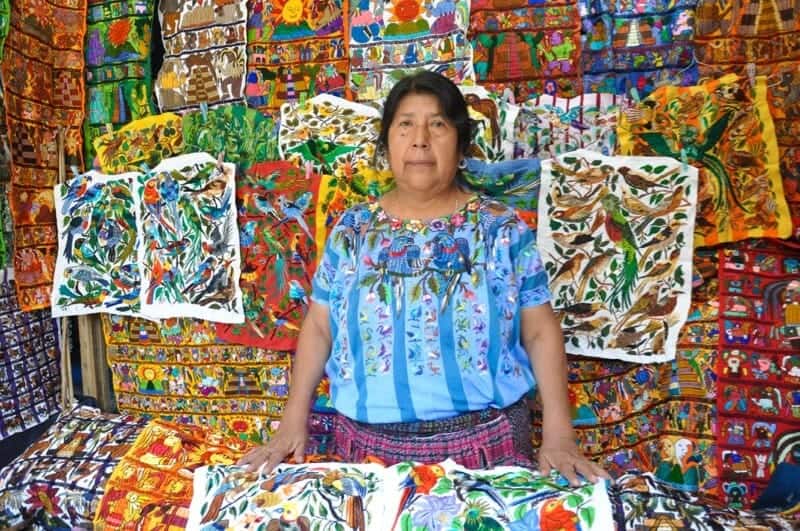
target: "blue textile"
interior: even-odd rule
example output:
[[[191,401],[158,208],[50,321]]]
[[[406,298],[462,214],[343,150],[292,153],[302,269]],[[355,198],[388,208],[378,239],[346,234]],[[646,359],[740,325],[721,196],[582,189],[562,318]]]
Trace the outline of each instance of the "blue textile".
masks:
[[[447,217],[426,221],[393,219],[377,203],[356,205],[344,213],[334,227],[313,281],[312,299],[329,307],[333,350],[326,365],[333,405],[342,414],[356,420],[369,423],[406,422],[444,418],[464,412],[511,405],[532,388],[535,382],[529,360],[520,340],[521,309],[550,301],[547,277],[537,252],[534,235],[511,208],[476,195],[461,209]]]

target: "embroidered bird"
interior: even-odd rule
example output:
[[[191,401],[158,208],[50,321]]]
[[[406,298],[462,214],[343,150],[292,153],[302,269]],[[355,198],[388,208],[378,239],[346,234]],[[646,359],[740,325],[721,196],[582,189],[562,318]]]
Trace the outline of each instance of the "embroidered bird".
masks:
[[[310,138],[303,143],[288,149],[286,153],[297,153],[305,160],[309,160],[318,164],[323,168],[327,170],[326,173],[333,174],[332,164],[338,157],[356,150],[359,146],[354,146],[339,144],[325,140],[314,138]]]
[[[648,191],[653,188],[669,189],[668,187],[657,183],[647,176],[638,173],[626,166],[620,166],[617,170],[627,184],[632,188],[639,190]],[[678,171],[677,167],[669,173],[659,176],[659,178],[664,178]]]
[[[440,465],[434,464],[431,465],[421,464],[413,467],[408,474],[399,485],[401,492],[398,508],[393,525],[389,528],[394,530],[401,515],[414,501],[417,495],[428,495],[440,478],[445,477],[445,471]]]
[[[611,297],[619,302],[619,307],[624,310],[630,306],[631,302],[630,297],[637,280],[638,272],[638,265],[636,253],[637,247],[635,239],[629,223],[617,197],[609,193],[602,200],[603,207],[606,212],[605,223],[605,228],[610,240],[623,252],[623,260],[622,269],[616,284],[611,293]]]
[[[281,195],[278,198],[278,207],[281,211],[282,217],[277,225],[281,225],[291,219],[297,222],[305,233],[313,240],[313,236],[305,219],[305,212],[310,206],[312,196],[311,192],[305,192],[292,201]]]
[[[64,246],[63,255],[66,258],[71,261],[73,257],[73,247],[75,238],[77,235],[85,233],[88,229],[90,224],[90,217],[88,216],[79,215],[70,219],[66,228],[66,234],[67,234]]]

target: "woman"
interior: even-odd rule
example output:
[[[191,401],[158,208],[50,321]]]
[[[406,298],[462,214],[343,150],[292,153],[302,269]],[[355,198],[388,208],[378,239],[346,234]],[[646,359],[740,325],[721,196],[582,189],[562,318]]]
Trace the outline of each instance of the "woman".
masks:
[[[532,466],[531,423],[524,396],[537,384],[544,408],[543,442],[538,455],[542,473],[556,469],[575,485],[579,473],[592,482],[608,474],[581,454],[575,442],[567,400],[566,365],[561,330],[549,303],[547,280],[535,247],[535,236],[511,209],[473,194],[462,185],[458,167],[471,142],[471,124],[464,99],[455,84],[437,74],[424,71],[399,81],[386,99],[378,147],[387,157],[397,185],[376,203],[357,205],[343,214],[332,231],[313,282],[313,300],[300,333],[290,394],[280,426],[268,445],[253,450],[240,462],[270,470],[291,453],[297,462],[303,461],[310,401],[324,370],[328,374],[336,415],[334,452],[348,461],[360,462],[369,454],[391,464],[405,460],[437,462],[450,458],[469,468],[486,468],[506,464]]]

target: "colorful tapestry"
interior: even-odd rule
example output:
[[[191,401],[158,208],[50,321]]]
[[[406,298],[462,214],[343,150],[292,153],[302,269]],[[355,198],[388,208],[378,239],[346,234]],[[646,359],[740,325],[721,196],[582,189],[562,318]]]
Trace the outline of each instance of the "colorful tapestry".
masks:
[[[138,176],[134,183],[136,198],[140,205],[136,214],[143,243],[139,248],[138,259],[141,276],[141,313],[154,318],[191,317],[229,323],[241,323],[244,319],[241,290],[239,286],[240,266],[239,235],[237,229],[234,164],[217,162],[207,153],[195,153],[163,160],[153,171]]]
[[[59,131],[63,131],[66,166],[82,166],[82,127],[84,116],[84,65],[83,50],[86,25],[86,0],[49,0],[45,2],[12,2],[10,28],[1,65],[7,124],[11,154],[11,187],[9,191],[9,200],[14,222],[14,265],[17,291],[20,307],[26,311],[49,306],[56,252],[57,238],[52,189],[58,181],[59,156],[58,143]]]
[[[11,11],[10,0],[2,0],[0,3],[0,60],[2,60],[5,41],[7,37],[10,25],[10,19]]]
[[[158,3],[158,13],[164,50],[163,62],[155,83],[156,97],[160,111],[182,111],[200,107],[243,102],[246,65],[245,55],[247,14],[246,2],[242,0],[163,0]]]
[[[214,323],[190,319],[165,319],[160,324],[148,320],[111,315],[103,315],[107,357],[112,374],[112,382],[119,410],[182,423],[208,427],[256,443],[266,442],[277,427],[288,393],[291,359],[288,353],[248,347],[219,344]]]
[[[461,85],[459,87],[467,103],[470,117],[474,122],[473,140],[468,152],[469,156],[479,159],[496,162],[514,158],[515,130],[515,122],[520,111],[519,107],[507,102],[494,93],[490,93],[484,87]]]
[[[44,422],[59,411],[60,389],[60,355],[58,346],[56,325],[46,310],[21,312],[12,281],[8,279],[6,271],[0,271],[0,403],[2,407],[0,414],[0,441],[16,433],[25,431]]]
[[[628,474],[619,478],[609,490],[609,497],[614,508],[614,519],[619,529],[663,529],[667,530],[690,529],[694,531],[704,531],[758,529],[776,531],[797,529],[790,521],[773,512],[750,512],[724,505],[706,498],[701,498],[671,487],[661,482],[651,474]]]
[[[253,109],[248,109],[244,104],[231,104],[203,111],[195,111],[184,113],[182,121],[184,148],[185,153],[205,152],[217,157],[222,155],[225,161],[236,165],[237,175],[242,175],[255,163],[279,159],[277,125],[272,119]]]
[[[256,163],[239,181],[237,187],[239,236],[242,258],[240,285],[242,289],[245,323],[240,325],[217,324],[217,337],[228,342],[278,350],[293,350],[296,346],[299,329],[308,308],[312,277],[316,268],[317,254],[314,233],[319,177],[301,170],[289,161]]]
[[[134,530],[139,529],[159,529],[165,531],[177,531],[186,529],[193,492],[193,474],[198,467],[216,464],[231,465],[246,453],[252,445],[237,438],[227,437],[203,427],[182,425],[155,420],[147,424],[131,447],[120,460],[107,482],[101,499],[98,504],[93,523],[96,529]]]
[[[385,96],[397,80],[410,73],[421,68],[435,71],[446,76],[457,84],[474,79],[471,47],[467,38],[470,5],[467,0],[442,1],[430,3],[419,0],[350,0],[349,32],[350,86],[355,99],[364,101],[380,99]]]
[[[540,188],[540,164],[539,159],[516,159],[492,163],[469,158],[465,160],[465,166],[461,174],[470,188],[504,203],[516,209],[519,216],[535,231],[537,226],[537,213]]]
[[[0,270],[11,267],[13,256],[13,229],[12,220],[7,198],[8,182],[0,182]]]
[[[561,321],[568,353],[647,363],[674,360],[678,333],[686,318],[691,292],[692,235],[697,191],[697,170],[667,157],[607,157],[585,149],[542,162],[538,233],[539,251],[549,276],[554,308]]]
[[[622,113],[618,130],[620,153],[625,154],[670,156],[698,166],[700,170],[697,219],[695,226],[695,246],[705,246],[752,237],[787,237],[791,232],[791,220],[783,193],[775,134],[766,99],[766,79],[759,76],[754,86],[732,74],[703,84],[691,87],[662,86],[630,111]]]
[[[142,419],[126,415],[112,415],[87,407],[79,407],[63,414],[46,433],[0,472],[0,526],[7,528],[26,522],[35,529],[91,529],[94,514],[106,483],[115,466],[130,447],[145,424]]]
[[[347,3],[342,0],[327,0],[315,2],[304,2],[300,0],[284,0],[274,3],[263,0],[248,2],[247,74],[245,90],[248,105],[264,112],[277,112],[284,102],[302,102],[322,92],[344,97],[348,76],[348,62],[343,12],[347,9]]]
[[[154,0],[141,0],[129,3],[116,0],[88,0],[87,40],[85,53],[87,70],[86,120],[84,126],[84,146],[87,165],[93,161],[95,154],[94,139],[131,121],[153,114],[156,110],[152,100],[151,49],[151,35]]]
[[[583,92],[608,92],[643,97],[649,94],[657,87],[663,85],[673,85],[682,86],[694,84],[697,80],[697,67],[694,57],[694,14],[697,0],[649,0],[630,2],[599,2],[580,0],[584,38],[582,54],[580,60],[583,73]]]
[[[56,260],[54,282],[51,298],[52,315],[56,317],[106,312],[133,315],[140,314],[140,275],[137,261],[138,243],[136,212],[138,205],[134,202],[133,183],[138,174],[129,173],[112,176],[90,171],[54,188],[57,223],[59,234],[59,252]]]
[[[474,0],[470,5],[469,34],[473,50],[473,61],[477,81],[491,90],[519,103],[540,94],[547,94],[571,97],[581,93],[579,58],[581,52],[580,13],[577,0],[562,0],[543,2],[520,0]]]
[[[753,244],[720,251],[720,353],[718,359],[719,390],[717,400],[721,428],[718,441],[718,464],[722,480],[722,489],[726,502],[733,507],[749,507],[758,497],[770,478],[775,466],[782,461],[800,464],[800,368],[800,254],[797,249]]]
[[[592,93],[580,95],[570,99],[547,95],[538,96],[523,103],[516,121],[515,139],[515,158],[552,158],[562,154],[582,148],[598,152],[608,156],[615,154],[617,138],[616,131],[619,112],[629,104],[625,97],[607,93]]]
[[[162,114],[143,118],[130,123],[119,130],[102,135],[94,140],[94,146],[101,171],[110,174],[115,174],[131,171],[141,172],[143,164],[153,168],[164,159],[181,154],[183,150],[182,122],[180,116],[170,113]]]

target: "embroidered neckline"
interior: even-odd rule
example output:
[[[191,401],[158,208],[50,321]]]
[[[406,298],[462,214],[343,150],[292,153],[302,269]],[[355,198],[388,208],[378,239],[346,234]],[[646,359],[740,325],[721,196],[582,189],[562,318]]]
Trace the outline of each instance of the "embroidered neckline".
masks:
[[[393,216],[386,211],[381,205],[379,201],[375,201],[369,205],[369,210],[376,215],[377,221],[387,223],[395,230],[402,228],[414,232],[420,232],[426,229],[437,231],[444,230],[452,226],[460,227],[466,221],[468,214],[476,212],[480,204],[480,196],[477,194],[472,194],[461,207],[457,209],[449,215],[432,218],[426,220],[413,218],[404,219]]]

